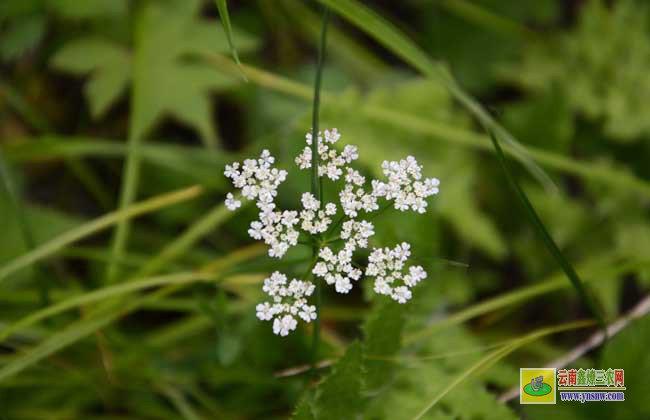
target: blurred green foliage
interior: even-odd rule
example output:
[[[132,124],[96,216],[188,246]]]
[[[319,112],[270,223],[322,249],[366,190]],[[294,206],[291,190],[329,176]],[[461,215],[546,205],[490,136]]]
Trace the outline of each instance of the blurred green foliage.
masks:
[[[292,164],[311,122],[311,96],[321,7],[300,0],[228,2],[234,42],[248,82],[227,58],[232,52],[214,0],[4,0],[0,5],[0,147],[37,248],[116,209],[125,161],[135,153],[129,138],[140,138],[136,151],[142,159],[136,202],[198,183],[204,191],[133,220],[125,255],[111,260],[111,233],[106,230],[77,242],[0,282],[0,330],[42,308],[39,285],[47,281],[51,304],[109,289],[104,274],[108,262],[119,265],[118,287],[150,276],[188,274],[205,267],[213,278],[136,291],[62,312],[26,327],[0,343],[0,419],[86,419],[330,418],[409,419],[498,343],[521,336],[535,329],[589,316],[526,219],[476,121],[438,81],[415,75],[396,57],[345,20],[334,17],[329,36],[321,127],[338,127],[345,141],[358,146],[365,174],[375,176],[382,160],[413,154],[442,185],[425,217],[389,211],[376,224],[375,244],[388,245],[407,238],[429,275],[407,306],[370,296],[368,283],[346,296],[325,293],[321,357],[327,366],[308,373],[310,331],[304,328],[281,340],[254,317],[263,277],[277,268],[297,277],[308,268],[308,249],[294,248],[281,263],[267,259],[262,248],[251,248],[246,231],[257,210],[250,206],[227,218],[220,203],[229,187],[222,173],[225,164],[268,147],[291,174],[279,197],[282,206],[296,207],[310,180]],[[530,157],[550,175],[558,190],[540,185],[520,164],[515,174],[558,245],[583,277],[610,321],[618,319],[650,290],[650,128],[647,107],[650,96],[650,9],[644,1],[413,0],[402,2],[362,2],[404,30],[430,56],[443,62],[465,87],[530,151]],[[574,366],[626,368],[626,403],[598,403],[531,408],[497,402],[497,396],[518,383],[518,368],[540,366],[576,347],[592,330],[545,337],[462,382],[424,415],[432,419],[543,418],[647,418],[647,349],[648,317],[632,323],[601,350],[586,354]],[[6,189],[0,191],[0,268],[30,252]]]

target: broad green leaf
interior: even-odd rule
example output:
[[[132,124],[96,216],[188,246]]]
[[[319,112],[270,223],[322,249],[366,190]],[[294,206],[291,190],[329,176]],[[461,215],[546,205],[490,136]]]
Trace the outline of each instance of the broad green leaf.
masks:
[[[229,51],[228,43],[218,24],[197,17],[200,0],[172,0],[164,2],[149,2],[136,17],[135,49],[132,55],[128,47],[107,39],[87,38],[73,40],[63,46],[54,57],[52,63],[56,68],[77,74],[90,74],[85,89],[94,118],[101,117],[114,102],[121,97],[129,81],[135,88],[132,117],[136,120],[134,124],[135,135],[142,135],[151,129],[164,117],[172,117],[196,129],[207,144],[215,144],[216,134],[212,121],[210,93],[235,85],[232,80],[214,71],[197,58],[197,53]],[[239,40],[239,49],[246,52],[255,46],[255,42],[249,35],[233,30]]]
[[[57,69],[79,75],[91,74],[85,86],[85,93],[90,105],[91,113],[94,118],[101,118],[106,112],[123,94],[131,77],[130,54],[125,47],[105,39],[88,37],[67,43],[53,57],[50,64]]]
[[[401,347],[402,332],[404,327],[407,307],[391,300],[386,300],[381,303],[377,303],[377,307],[370,315],[364,326],[364,339],[362,343],[364,359],[363,359],[365,390],[375,393],[383,387],[389,384],[395,367],[393,363],[384,359],[395,356]]]
[[[317,388],[313,406],[314,417],[318,420],[338,420],[346,418],[355,418],[361,407],[362,371],[362,349],[360,343],[356,342],[348,347],[344,356],[336,363],[331,374],[327,376]]]

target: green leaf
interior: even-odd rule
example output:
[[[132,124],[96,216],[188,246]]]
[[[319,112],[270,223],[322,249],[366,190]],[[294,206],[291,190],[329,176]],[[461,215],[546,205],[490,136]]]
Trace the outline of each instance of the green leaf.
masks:
[[[132,118],[136,119],[134,136],[140,136],[153,127],[161,116],[170,115],[198,130],[206,144],[216,144],[216,135],[212,122],[209,92],[232,86],[234,82],[229,78],[213,71],[211,67],[196,59],[199,52],[221,52],[228,51],[228,44],[217,24],[195,18],[201,1],[195,0],[174,0],[163,3],[152,2],[147,5],[137,19],[136,40],[136,53],[134,65],[134,104]],[[250,37],[240,34],[240,49],[250,49],[254,44]]]
[[[395,365],[382,359],[392,357],[401,349],[402,330],[404,329],[406,306],[391,300],[385,300],[370,315],[363,328],[365,336],[363,341],[365,389],[374,392],[387,385],[390,381]]]
[[[153,128],[164,117],[172,117],[197,130],[206,143],[214,145],[216,141],[216,133],[212,122],[210,93],[234,86],[232,79],[217,72],[197,58],[199,53],[228,51],[229,45],[218,24],[197,17],[200,0],[171,0],[166,2],[150,2],[136,15],[135,52],[133,57],[126,46],[101,38],[85,38],[69,41],[55,55],[51,63],[56,68],[76,74],[90,74],[84,91],[90,103],[93,117],[101,117],[116,100],[120,98],[129,82],[133,84],[135,97],[131,111],[136,135],[142,135]],[[241,50],[249,50],[257,44],[251,37],[241,32],[232,30],[239,37]]]
[[[316,419],[321,420],[338,420],[348,418],[355,418],[361,407],[360,402],[362,398],[361,392],[362,382],[362,351],[361,346],[357,341],[348,347],[344,356],[336,363],[331,374],[324,379],[317,389],[313,409]]]
[[[85,87],[85,93],[90,105],[91,113],[94,118],[100,118],[123,94],[131,77],[131,60],[128,50],[124,47],[105,39],[88,37],[69,42],[54,55],[50,62],[53,67],[57,69],[79,75],[90,74]]]

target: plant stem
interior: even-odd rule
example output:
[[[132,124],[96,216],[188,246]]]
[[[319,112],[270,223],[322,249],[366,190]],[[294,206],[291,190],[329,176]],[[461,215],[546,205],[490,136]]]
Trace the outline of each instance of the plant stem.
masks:
[[[320,94],[322,73],[325,55],[327,29],[330,13],[328,8],[324,7],[322,19],[316,74],[314,86],[312,130],[311,157],[311,192],[317,200],[321,201],[322,208],[322,184],[318,175],[318,145]],[[320,331],[321,325],[320,321],[322,300],[321,281],[317,276],[315,279],[316,287],[315,294],[316,318],[314,321],[314,327],[311,354],[312,370],[315,371],[320,341]],[[319,249],[318,241],[314,240],[312,244],[312,255],[314,260],[318,257]]]

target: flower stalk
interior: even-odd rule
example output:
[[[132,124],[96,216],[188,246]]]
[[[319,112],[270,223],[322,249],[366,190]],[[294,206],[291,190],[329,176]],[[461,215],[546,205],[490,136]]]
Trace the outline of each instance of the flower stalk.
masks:
[[[330,16],[329,8],[324,7],[322,19],[321,29],[316,72],[314,87],[313,104],[312,127],[311,158],[311,191],[316,200],[320,200],[320,207],[322,208],[324,201],[322,198],[322,180],[318,173],[319,163],[319,154],[318,150],[319,142],[319,120],[320,100],[321,82],[325,56],[327,32]],[[322,304],[322,280],[317,277],[314,279],[316,288],[314,297],[316,309],[316,317],[314,324],[311,353],[311,358],[312,368],[314,368],[318,359],[318,351],[320,343],[320,311]],[[316,238],[313,238],[312,247],[312,255],[315,261],[317,259],[320,251],[320,247]]]

